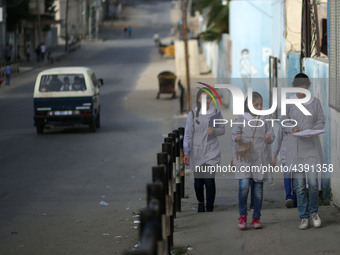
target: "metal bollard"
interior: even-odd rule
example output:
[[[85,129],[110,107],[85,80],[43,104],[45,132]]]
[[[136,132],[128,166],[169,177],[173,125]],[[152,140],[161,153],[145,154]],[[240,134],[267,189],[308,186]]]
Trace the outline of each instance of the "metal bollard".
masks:
[[[168,217],[167,218],[168,222],[167,226],[170,225],[169,231],[168,234],[168,244],[169,250],[173,245],[173,234],[174,230],[173,201],[173,189],[171,176],[172,170],[172,164],[170,155],[171,155],[172,148],[172,144],[170,143],[163,143],[162,146],[162,152],[157,159],[158,159],[158,164],[164,164],[167,166],[168,188],[168,200],[166,206],[167,204],[167,213]]]
[[[181,80],[178,81],[178,86],[180,90],[180,113],[183,114],[184,112],[184,106],[185,94],[185,90],[181,82]]]
[[[173,211],[173,215],[175,219],[176,217],[176,205],[175,201],[176,193],[176,189],[175,174],[176,168],[174,154],[174,140],[172,137],[168,137],[163,140],[166,142],[171,143],[171,150],[169,151],[170,159],[169,166],[170,164],[170,170],[169,172],[171,176],[170,179],[170,184],[172,187],[173,194],[172,195]]]
[[[157,162],[158,166],[164,165],[165,169],[165,175],[166,183],[163,184],[165,185],[164,187],[168,195],[169,193],[170,195],[169,191],[170,187],[169,186],[169,162],[168,153],[166,152],[159,152],[161,153],[157,153]],[[163,144],[162,147],[166,147],[165,146],[165,144]],[[164,149],[166,148],[162,148]],[[153,181],[155,181],[154,179]]]
[[[158,219],[160,213],[159,210],[159,204],[157,200],[153,200],[149,207],[147,207],[141,211],[140,235],[139,239],[140,241],[140,246],[138,250],[142,252],[147,252],[147,254],[157,255],[158,247],[158,242],[161,238],[160,223]]]
[[[152,167],[152,181],[155,182],[159,182],[162,184],[162,188],[161,193],[163,199],[165,200],[168,190],[167,191],[167,186],[168,182],[167,181],[166,171],[166,167],[164,164],[162,165]],[[164,214],[166,213],[165,208],[165,202],[164,204],[164,211],[162,211],[163,209],[161,208],[161,213]]]
[[[158,232],[159,237],[157,246],[158,250],[157,254],[162,255],[170,254],[169,243],[167,232],[170,232],[170,222],[167,218],[165,212],[165,198],[164,187],[161,181],[157,179],[157,181],[147,185],[147,201],[148,207],[152,208],[152,202],[157,201],[159,208],[159,214],[157,218],[160,228],[158,229],[159,233]],[[157,167],[153,167],[153,172],[161,172],[157,170],[163,170],[163,174],[165,172],[164,165]]]
[[[159,207],[160,215],[165,213],[165,197],[163,191],[163,185],[161,181],[157,181],[150,184],[147,184],[147,203],[148,207],[150,203],[152,200],[157,200],[159,204]],[[159,220],[161,220],[160,218]]]
[[[181,192],[181,197],[184,198],[185,194],[185,172],[184,155],[183,146],[185,130],[183,127],[179,127],[181,128],[178,128],[179,134],[179,138],[180,156],[180,174]]]
[[[175,170],[176,175],[175,179],[176,183],[176,198],[175,196],[176,210],[177,212],[181,212],[181,192],[180,173],[180,150],[179,135],[179,131],[177,130],[173,130],[173,134],[175,134],[176,139],[175,148],[175,152],[176,168],[176,172]]]
[[[175,134],[174,133],[170,133],[169,132],[168,137],[172,139],[173,143],[172,142],[173,148],[172,154],[173,170],[173,178],[174,196],[174,211],[175,209],[174,215],[176,215],[177,210],[178,212],[177,202],[178,192],[176,184],[176,177],[177,167],[176,163],[177,145],[176,147],[177,138]]]

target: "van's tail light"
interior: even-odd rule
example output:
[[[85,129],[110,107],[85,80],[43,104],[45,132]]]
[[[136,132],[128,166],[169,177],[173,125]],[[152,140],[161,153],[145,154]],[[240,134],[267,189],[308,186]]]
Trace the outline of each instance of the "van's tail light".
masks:
[[[83,110],[82,109],[81,114],[86,115],[91,114],[91,110]]]

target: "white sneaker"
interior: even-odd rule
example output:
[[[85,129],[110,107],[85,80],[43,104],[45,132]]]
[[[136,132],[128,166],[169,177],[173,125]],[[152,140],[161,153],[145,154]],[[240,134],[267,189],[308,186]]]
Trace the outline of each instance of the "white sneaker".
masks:
[[[312,225],[316,228],[320,228],[322,224],[321,221],[320,217],[319,217],[318,213],[313,213],[311,216]]]
[[[299,229],[301,230],[305,230],[309,228],[309,220],[308,218],[304,218],[300,221],[302,222],[299,224]]]

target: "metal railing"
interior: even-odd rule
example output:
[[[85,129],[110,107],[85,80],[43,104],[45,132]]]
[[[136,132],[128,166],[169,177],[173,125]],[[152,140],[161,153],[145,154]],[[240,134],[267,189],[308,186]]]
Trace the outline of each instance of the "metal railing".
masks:
[[[173,245],[174,221],[177,212],[181,212],[181,200],[184,196],[185,177],[185,171],[183,147],[184,129],[182,127],[169,133],[162,144],[162,152],[157,153],[157,166],[152,166],[152,183],[148,184],[146,188],[147,192],[147,207],[141,210],[140,217],[139,245],[137,249],[125,252],[126,255],[138,254],[159,255],[170,255]]]

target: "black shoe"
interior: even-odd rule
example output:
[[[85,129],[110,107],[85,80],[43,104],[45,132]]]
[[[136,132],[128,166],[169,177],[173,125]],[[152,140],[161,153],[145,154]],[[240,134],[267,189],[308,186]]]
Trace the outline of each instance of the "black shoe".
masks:
[[[213,212],[213,207],[209,208],[211,207],[208,208],[208,206],[206,211],[209,212]]]
[[[205,207],[203,203],[199,203],[198,206],[198,212],[205,212]]]
[[[289,208],[293,208],[294,206],[294,201],[291,199],[287,199],[285,203],[286,207]]]

